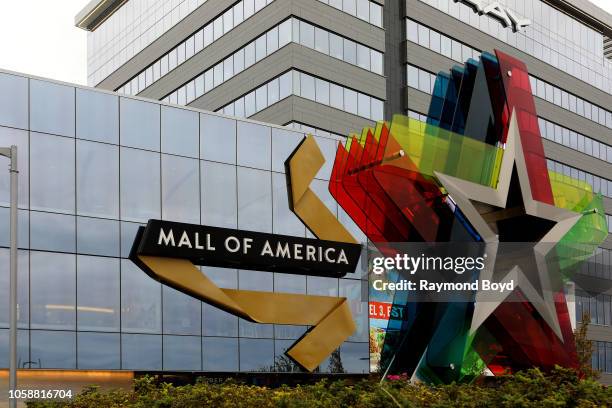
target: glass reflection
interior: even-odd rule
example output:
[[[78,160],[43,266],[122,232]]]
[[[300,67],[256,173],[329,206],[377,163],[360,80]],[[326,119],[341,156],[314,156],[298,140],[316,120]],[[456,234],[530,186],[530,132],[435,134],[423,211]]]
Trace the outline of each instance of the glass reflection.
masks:
[[[339,279],[339,296],[346,297],[349,303],[357,329],[349,339],[351,341],[368,341],[368,302],[361,299],[367,299],[367,297],[363,297],[362,293],[367,293],[367,281],[348,279]],[[361,287],[365,284],[365,288]]]
[[[120,321],[120,273],[119,259],[89,256],[77,256],[77,321],[79,330],[115,331],[119,331]]]
[[[137,231],[140,226],[144,226],[146,224],[141,224],[126,222],[121,222],[120,228],[121,238],[121,257],[126,258],[128,257],[132,247]]]
[[[97,333],[81,332],[76,335],[78,336],[77,361],[79,369],[93,369],[97,370],[104,369],[120,369],[120,357],[121,353],[120,346],[120,335],[117,333]]]
[[[75,137],[75,88],[54,83],[32,79],[30,79],[30,130],[35,131],[42,132],[71,137]],[[55,161],[59,157],[64,156],[54,156]]]
[[[30,228],[29,224],[30,222],[29,218],[30,212],[26,210],[18,210],[18,248],[28,248],[30,243]],[[2,222],[0,225],[0,247],[10,247],[10,222]],[[5,207],[0,207],[0,220],[10,220],[10,209]]]
[[[189,336],[175,336],[163,335],[163,370],[181,371],[194,370],[198,371],[202,369],[201,358],[202,360],[201,349],[201,337]]]
[[[110,143],[115,144],[119,144],[119,110],[118,108],[119,100],[117,96],[91,90],[83,89],[76,89],[76,135],[78,138]]]
[[[279,372],[303,372],[303,370],[288,356],[284,353],[294,344],[294,340],[275,340],[275,354],[274,363],[270,371]]]
[[[274,291],[277,292],[289,293],[302,294],[306,293],[306,275],[297,275],[278,273],[274,273]]]
[[[121,339],[121,355],[122,369],[135,370],[162,370],[162,336],[158,335],[128,334],[122,332]]]
[[[238,286],[238,271],[235,269],[212,267],[201,267],[202,272],[211,280],[218,286],[222,288],[227,288],[236,289]]]
[[[270,372],[274,365],[274,341],[266,339],[252,339],[240,338],[240,371],[251,371]]]
[[[262,232],[271,232],[272,228],[272,215],[271,211],[272,205],[271,182],[270,173],[264,171],[238,167],[238,227],[241,229]]]
[[[19,172],[18,183],[18,206],[21,208],[27,208],[29,205],[29,180],[30,176],[29,165],[29,135],[27,131],[19,130],[0,126],[0,145],[5,146],[17,145],[18,151],[18,168]],[[10,206],[10,175],[6,170],[0,173],[0,205]],[[3,108],[0,108],[1,113]]]
[[[31,208],[35,210],[58,212],[74,213],[75,207],[75,143],[74,139],[37,133],[31,133],[30,144],[30,184]]]
[[[120,98],[120,112],[121,116],[120,125],[121,145],[157,151],[160,149],[160,106],[156,104],[127,98]]]
[[[285,168],[284,163],[302,140],[304,138],[304,134],[288,130],[272,128],[272,171],[283,173],[285,172]]]
[[[17,368],[30,368],[31,366],[29,363],[30,360],[29,355],[29,331],[25,330],[18,330],[17,335]],[[0,329],[0,368],[4,369],[8,369],[9,365],[9,329]],[[37,368],[36,366],[32,366],[32,368]]]
[[[239,289],[244,290],[251,290],[269,292],[273,292],[273,273],[247,270],[239,270]],[[239,332],[241,337],[262,338],[273,338],[273,324],[266,324],[254,323],[243,319],[239,319]]]
[[[145,222],[152,218],[159,218],[160,214],[160,155],[156,153],[126,148],[121,148],[121,174],[120,178],[121,198],[121,216],[124,220]]]
[[[162,218],[166,220],[198,224],[200,223],[199,180],[198,160],[162,154]]]
[[[77,214],[98,217],[118,218],[119,212],[119,150],[117,146],[78,140],[77,145],[76,157],[77,171],[76,175],[77,187]]]
[[[307,276],[307,293],[312,295],[333,296],[338,296],[338,280],[333,278],[312,276]]]
[[[30,332],[31,352],[31,368],[50,369],[76,369],[76,333],[63,331],[49,331],[33,330]]]
[[[203,334],[207,336],[238,336],[238,318],[230,314],[211,305],[203,304]]]
[[[289,325],[274,325],[274,337],[277,341],[280,339],[297,339],[304,335],[308,328],[307,326]]]
[[[75,217],[69,215],[46,213],[33,211],[30,213],[31,245],[31,249],[54,251],[75,252],[76,246],[76,234],[75,230],[76,224]]]
[[[236,164],[236,121],[218,116],[205,114],[200,114],[200,156],[202,159],[232,164]]]
[[[290,210],[288,201],[287,182],[285,174],[272,173],[273,195],[273,206],[272,210],[273,216],[273,232],[277,234],[282,234],[303,237],[305,236],[305,226],[294,213]]]
[[[28,328],[29,316],[29,251],[20,251],[18,253],[18,293],[17,316],[19,328]],[[10,281],[9,277],[10,261],[10,254],[8,249],[0,249],[0,327],[9,327],[9,295]]]
[[[199,154],[199,132],[198,113],[188,110],[162,106],[161,109],[161,142],[162,152],[198,158]]]
[[[239,367],[238,361],[239,359],[238,342],[238,338],[224,338],[207,337],[202,338],[203,360],[203,369],[207,371],[238,371]]]
[[[30,255],[30,280],[31,328],[70,330],[74,330],[76,326],[76,274],[75,270],[76,256],[67,254],[32,251]]]
[[[24,129],[28,129],[28,119],[29,115],[28,108],[28,78],[2,73],[0,73],[0,125]]]
[[[77,253],[94,255],[113,256],[119,256],[119,221],[82,217],[77,217]]]
[[[163,298],[163,332],[169,334],[196,335],[201,335],[201,302],[194,298],[164,285],[162,294]]]
[[[222,227],[232,228],[236,228],[237,224],[237,196],[236,167],[231,165],[205,161],[201,161],[202,187],[201,191],[202,209],[201,219],[203,224]]]
[[[369,373],[369,343],[351,343],[345,342],[340,349],[340,357],[342,366],[346,373]]]
[[[160,284],[152,279],[147,275],[131,261],[121,259],[121,319],[122,331],[148,333],[161,333],[161,288]]]

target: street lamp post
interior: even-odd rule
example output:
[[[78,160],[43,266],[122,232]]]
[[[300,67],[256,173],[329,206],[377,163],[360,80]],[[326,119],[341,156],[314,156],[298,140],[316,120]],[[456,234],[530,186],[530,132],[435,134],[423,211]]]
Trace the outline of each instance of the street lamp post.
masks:
[[[16,389],[17,381],[16,364],[17,366],[17,228],[18,218],[17,213],[18,199],[18,180],[17,157],[17,146],[14,145],[8,148],[0,148],[0,155],[10,159],[9,174],[10,172],[10,277],[10,292],[9,296],[10,310],[9,351],[9,408],[15,408],[17,401],[14,394]],[[12,396],[10,390],[14,391]]]

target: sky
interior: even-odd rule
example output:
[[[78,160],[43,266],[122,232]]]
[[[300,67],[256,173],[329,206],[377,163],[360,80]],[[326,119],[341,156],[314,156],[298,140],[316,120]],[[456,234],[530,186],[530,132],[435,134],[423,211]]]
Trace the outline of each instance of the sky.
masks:
[[[0,17],[0,68],[78,84],[86,84],[86,31],[74,27],[74,16],[87,4],[89,0],[19,0],[19,1],[2,1]],[[595,4],[612,14],[612,0],[590,0]]]

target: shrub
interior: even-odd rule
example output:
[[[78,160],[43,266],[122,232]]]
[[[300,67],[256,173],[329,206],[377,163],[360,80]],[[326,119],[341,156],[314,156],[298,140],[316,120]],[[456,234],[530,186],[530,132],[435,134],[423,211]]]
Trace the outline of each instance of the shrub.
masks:
[[[323,380],[311,385],[284,386],[272,388],[242,384],[230,381],[220,384],[197,383],[193,385],[176,386],[166,383],[157,383],[153,377],[146,377],[135,380],[134,391],[119,390],[101,393],[96,387],[90,387],[69,401],[35,401],[26,403],[29,408],[96,408],[101,407],[160,408],[231,407],[333,408],[354,407],[358,408],[403,407],[559,407],[567,406],[589,407],[612,406],[612,389],[602,385],[590,378],[582,378],[574,371],[558,367],[547,375],[536,368],[499,378],[492,384],[455,384],[432,386],[408,383],[403,375],[382,384],[373,379],[351,384],[341,380],[331,381]]]

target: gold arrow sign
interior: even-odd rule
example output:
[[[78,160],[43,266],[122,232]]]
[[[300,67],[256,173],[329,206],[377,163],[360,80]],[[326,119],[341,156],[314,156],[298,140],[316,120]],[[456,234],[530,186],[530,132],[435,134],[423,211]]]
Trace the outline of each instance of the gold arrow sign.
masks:
[[[298,146],[287,160],[285,164],[288,181],[290,185],[290,206],[292,210],[317,238],[326,240],[353,243],[358,243],[355,239],[310,188],[310,184],[325,162],[323,155],[320,150],[315,139],[312,135],[308,135]]]
[[[191,261],[183,259],[137,255],[131,259],[153,278],[180,291],[246,320],[257,323],[274,324],[309,325],[313,327],[286,352],[295,362],[310,372],[317,368],[324,359],[341,345],[356,329],[346,298],[335,297],[225,289],[219,288],[198,269]]]
[[[353,334],[356,328],[347,299],[343,297],[321,296],[218,288],[193,262],[203,264],[203,259],[187,259],[181,256],[178,247],[171,257],[158,255],[163,251],[156,249],[142,250],[146,247],[144,243],[145,227],[140,227],[129,258],[152,278],[175,289],[241,318],[252,322],[266,324],[308,325],[312,327],[287,350],[286,354],[306,370],[312,372],[334,351]],[[318,239],[354,245],[358,254],[359,248],[355,239],[309,187],[325,160],[313,136],[309,135],[294,151],[285,163],[289,185],[290,207]],[[158,245],[164,240],[160,237],[154,241]]]

